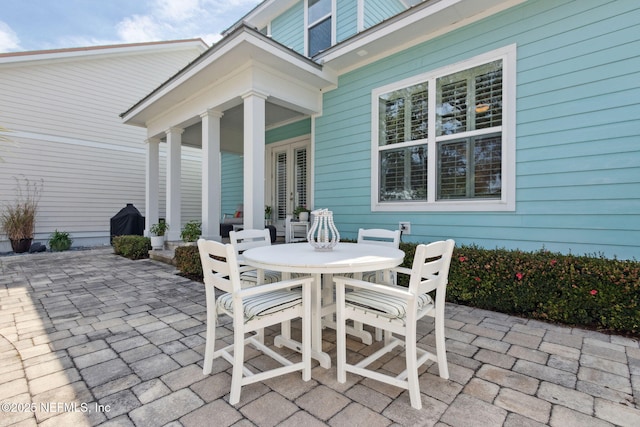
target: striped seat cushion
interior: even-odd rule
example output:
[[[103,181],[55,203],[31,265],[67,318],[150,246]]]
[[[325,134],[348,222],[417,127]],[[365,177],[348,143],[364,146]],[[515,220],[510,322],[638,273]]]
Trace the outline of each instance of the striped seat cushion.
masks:
[[[362,280],[365,281],[372,283],[377,283],[379,282],[378,275],[379,272],[375,271],[369,271],[367,272],[363,272],[362,275]],[[352,278],[356,276],[352,273],[343,273],[345,274],[341,274],[341,276]],[[394,276],[392,276],[392,283],[394,282],[393,279]]]
[[[264,284],[274,283],[282,280],[279,272],[268,270],[264,270]],[[256,269],[242,273],[240,276],[241,280],[250,284],[257,284],[257,277],[258,273]]]
[[[403,299],[377,292],[361,289],[356,291],[345,293],[346,305],[355,308],[378,314],[378,315],[392,319],[405,319],[407,312],[407,302]],[[427,294],[422,294],[417,297],[417,307],[419,311],[428,305],[433,303],[432,298]]]
[[[247,297],[243,301],[245,322],[254,318],[273,314],[294,307],[302,303],[302,295],[300,291],[280,290],[264,294]],[[231,293],[225,293],[218,298],[217,303],[217,307],[233,314],[233,299]]]

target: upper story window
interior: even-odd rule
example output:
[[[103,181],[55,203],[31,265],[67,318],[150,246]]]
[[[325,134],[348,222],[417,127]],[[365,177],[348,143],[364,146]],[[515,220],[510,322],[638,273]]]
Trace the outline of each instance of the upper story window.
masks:
[[[372,210],[455,210],[513,210],[515,187],[514,128],[515,112],[515,47],[511,46],[435,72],[418,76],[373,91]]]
[[[307,0],[307,34],[308,46],[307,51],[310,58],[319,52],[331,46],[332,42],[332,0]]]

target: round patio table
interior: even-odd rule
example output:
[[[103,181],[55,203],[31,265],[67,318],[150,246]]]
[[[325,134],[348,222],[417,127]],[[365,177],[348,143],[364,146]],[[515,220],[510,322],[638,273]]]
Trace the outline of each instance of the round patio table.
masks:
[[[243,253],[244,263],[253,267],[289,273],[296,273],[313,275],[315,279],[312,294],[312,356],[319,361],[321,366],[327,368],[331,366],[330,356],[322,350],[322,316],[333,312],[333,274],[356,273],[381,270],[395,267],[401,264],[404,258],[404,252],[398,249],[380,245],[360,243],[346,243],[340,242],[332,250],[324,251],[317,250],[308,243],[293,243],[259,247],[249,249]],[[282,345],[294,349],[300,348],[300,344],[290,339],[288,328],[283,327],[282,334],[276,338],[276,345]],[[371,339],[370,333],[363,331]]]

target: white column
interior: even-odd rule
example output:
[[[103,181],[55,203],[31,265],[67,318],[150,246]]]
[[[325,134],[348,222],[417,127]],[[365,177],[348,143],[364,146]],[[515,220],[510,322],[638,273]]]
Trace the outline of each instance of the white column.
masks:
[[[157,138],[150,138],[146,140],[146,169],[145,192],[145,236],[150,236],[150,227],[159,221],[159,148],[160,140]]]
[[[264,194],[265,182],[265,102],[268,95],[254,91],[243,94],[244,110],[244,228],[264,229],[264,216],[265,198]]]
[[[209,110],[201,115],[202,121],[202,235],[205,239],[221,241],[220,230],[221,194],[221,165],[220,142],[220,120],[224,113],[214,110]]]
[[[166,221],[169,225],[169,229],[167,235],[167,240],[172,241],[180,240],[181,224],[181,135],[184,129],[176,128],[170,128],[166,133],[167,146],[166,187]]]

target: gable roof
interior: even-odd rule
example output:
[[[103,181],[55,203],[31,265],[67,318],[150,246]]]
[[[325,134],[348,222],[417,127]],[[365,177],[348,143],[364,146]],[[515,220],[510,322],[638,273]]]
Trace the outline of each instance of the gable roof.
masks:
[[[15,63],[22,63],[30,61],[56,60],[92,56],[122,54],[130,54],[143,51],[155,50],[178,49],[183,49],[190,46],[201,51],[205,51],[208,46],[202,39],[198,38],[192,39],[152,42],[148,42],[82,47],[31,51],[0,53],[0,64]]]
[[[418,44],[512,7],[528,0],[425,0],[406,10],[322,51],[316,55],[314,59],[333,68],[341,73],[364,65],[391,54]]]
[[[296,79],[305,82],[308,86],[323,89],[337,85],[336,75],[316,62],[277,42],[244,23],[242,23],[226,36],[145,97],[120,115],[126,123],[143,126],[147,118],[151,117],[181,101],[200,90],[229,75],[250,58],[284,74],[295,73]]]

